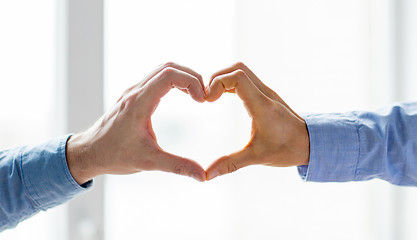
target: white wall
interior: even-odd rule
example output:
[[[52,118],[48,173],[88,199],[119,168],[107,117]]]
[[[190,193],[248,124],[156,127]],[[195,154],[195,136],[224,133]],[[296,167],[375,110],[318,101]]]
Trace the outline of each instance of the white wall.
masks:
[[[54,123],[54,104],[55,50],[55,4],[53,0],[39,1],[18,0],[14,1],[0,1],[0,151],[15,146],[38,143],[57,134],[51,128]],[[5,231],[0,234],[0,239],[16,240],[21,239],[51,239],[54,229],[51,225],[50,216],[56,212],[40,214],[20,224],[18,228]]]
[[[293,0],[223,0],[203,1],[179,0],[133,1],[105,1],[104,30],[104,47],[105,107],[109,107],[125,88],[138,81],[157,65],[166,61],[174,61],[191,67],[204,75],[206,84],[211,73],[236,61],[244,61],[268,85],[275,90],[298,112],[320,112],[371,109],[399,100],[415,100],[416,82],[416,64],[417,4],[414,0],[321,1]],[[104,196],[102,191],[87,195],[72,206],[70,215],[65,214],[65,207],[43,213],[21,224],[18,228],[1,233],[0,239],[66,239],[69,230],[75,239],[83,232],[87,239],[107,239],[213,239],[397,239],[415,239],[417,232],[414,228],[417,192],[414,188],[398,188],[381,181],[360,183],[322,184],[301,182],[294,168],[281,169],[253,166],[206,183],[198,183],[183,177],[165,173],[142,173],[129,176],[111,176],[107,178]],[[83,49],[85,38],[100,42],[95,31],[87,31],[71,41],[69,35],[61,34],[71,24],[101,25],[92,4],[101,2],[90,0],[79,19],[76,10],[67,22],[55,21],[69,12],[68,5],[58,5],[53,1],[37,2],[18,0],[0,2],[0,99],[2,103],[0,114],[0,138],[1,150],[16,145],[36,143],[69,130],[76,131],[94,121],[79,110],[69,114],[68,102],[82,90],[81,78],[88,81],[90,88],[101,87],[101,73],[81,65],[67,72],[68,43],[76,43],[75,49]],[[153,119],[159,143],[168,151],[196,159],[205,167],[216,158],[244,146],[249,137],[250,121],[238,97],[228,94],[215,103],[197,104],[181,92],[174,90],[161,103]],[[80,59],[100,58],[100,52],[91,55],[87,47],[87,51],[75,51],[80,55],[71,61],[75,64]],[[84,211],[80,204],[101,206],[104,200],[105,212]],[[69,76],[74,76],[78,90],[56,81]],[[84,231],[90,224],[98,228],[97,232]],[[87,80],[94,71],[95,83]],[[65,101],[56,89],[68,95]],[[101,226],[104,213],[105,233]],[[73,25],[75,32],[81,29]]]

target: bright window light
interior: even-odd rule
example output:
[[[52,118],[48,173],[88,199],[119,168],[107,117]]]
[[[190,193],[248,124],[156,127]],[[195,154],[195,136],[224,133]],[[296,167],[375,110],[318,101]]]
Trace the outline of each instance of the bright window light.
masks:
[[[41,1],[17,0],[15,1],[0,1],[0,85],[0,149],[6,149],[14,146],[38,143],[54,135],[51,129],[53,123],[52,114],[54,106],[53,95],[55,72],[55,1],[51,0]],[[1,239],[15,240],[26,239],[54,239],[50,237],[56,228],[48,212],[39,214],[26,221],[22,222],[16,229],[7,230],[1,233]]]
[[[225,0],[203,1],[183,0],[123,1],[105,1],[105,59],[106,101],[108,109],[126,88],[138,81],[157,65],[167,61],[174,61],[193,68],[204,76],[207,84],[210,74],[239,60],[246,62],[264,82],[279,93],[298,112],[344,111],[351,109],[365,108],[369,106],[369,6],[363,1],[323,1],[319,3],[306,0],[290,1],[243,1]],[[106,181],[106,239],[260,239],[370,239],[369,205],[369,183],[324,184],[302,183],[295,168],[280,169],[257,166],[252,166],[206,183],[198,183],[183,177],[165,173],[139,173],[132,176],[110,176]],[[225,95],[218,102],[199,104],[177,90],[173,90],[162,101],[153,118],[156,133],[160,145],[167,151],[194,159],[206,167],[218,157],[243,147],[250,137],[250,120],[240,100],[232,94]],[[327,226],[325,230],[316,226]]]

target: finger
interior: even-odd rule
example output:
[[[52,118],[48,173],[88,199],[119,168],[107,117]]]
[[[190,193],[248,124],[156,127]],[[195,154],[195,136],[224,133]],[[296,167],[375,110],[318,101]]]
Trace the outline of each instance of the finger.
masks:
[[[168,67],[161,71],[150,80],[143,88],[143,95],[147,98],[145,102],[152,110],[158,104],[161,98],[165,95],[174,87],[181,89],[186,90],[194,100],[200,102],[204,102],[205,94],[204,90],[199,81],[196,77],[185,72],[181,71],[177,69]]]
[[[251,69],[241,62],[238,62],[233,65],[229,67],[219,71],[213,74],[210,80],[209,85],[210,86],[215,78],[218,76],[229,73],[235,71],[239,69],[245,72],[252,81],[258,88],[260,91],[270,98],[281,103],[286,107],[294,114],[299,117],[299,115],[291,109],[281,97],[274,91],[263,83],[251,70]],[[230,92],[232,91],[227,91]]]
[[[234,172],[239,169],[250,165],[256,164],[251,156],[248,149],[244,149],[244,150],[232,154],[227,156],[224,156],[215,161],[211,166],[210,165],[206,171],[207,179],[208,180],[210,180],[218,176]]]
[[[236,93],[235,89],[230,89],[232,90],[225,90],[225,92],[232,93]],[[207,94],[210,87],[208,84],[205,88],[205,93]]]
[[[189,68],[176,63],[170,62],[166,62],[168,63],[162,64],[159,66],[146,77],[145,78],[139,85],[139,87],[142,87],[150,80],[160,72],[166,68],[174,68],[187,73],[197,78],[203,88],[204,88],[204,83],[201,75]]]
[[[211,84],[215,77],[235,71],[240,69],[241,70],[245,72],[252,81],[258,88],[261,91],[267,96],[272,99],[277,100],[279,96],[271,89],[262,82],[245,64],[241,62],[239,62],[229,67],[219,71],[213,74],[210,80],[209,86]]]
[[[189,68],[176,63],[170,62],[165,63],[160,65],[146,76],[143,80],[132,86],[127,89],[118,100],[119,101],[126,95],[130,92],[135,89],[138,89],[142,87],[150,80],[156,75],[164,69],[167,68],[174,68],[187,73],[197,78],[203,88],[204,88],[204,84],[202,76],[193,70]],[[181,89],[179,89],[186,93],[189,93],[185,90]]]
[[[227,90],[235,90],[238,95],[242,100],[247,107],[250,113],[254,113],[255,110],[264,107],[265,101],[268,101],[267,97],[256,87],[248,76],[241,70],[236,70],[236,71],[219,76],[215,78],[210,86],[206,95],[206,101],[212,102],[216,100]]]
[[[173,173],[194,178],[196,180],[202,182],[206,180],[206,173],[204,169],[196,162],[192,160],[178,156],[162,151],[161,151],[156,159],[154,163],[154,168],[151,170],[156,170]]]

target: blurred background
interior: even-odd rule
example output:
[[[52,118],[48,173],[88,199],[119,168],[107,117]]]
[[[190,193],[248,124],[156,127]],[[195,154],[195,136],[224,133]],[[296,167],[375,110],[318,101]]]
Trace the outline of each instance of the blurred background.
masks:
[[[210,73],[242,60],[269,86],[273,89],[297,112],[340,112],[352,110],[372,110],[395,102],[417,100],[417,2],[413,0],[215,0],[207,1],[185,0],[155,0],[151,1],[113,0],[0,0],[0,149],[6,149],[13,146],[38,143],[49,138],[85,129],[110,107],[124,90],[137,82],[160,63],[172,61],[188,66],[201,73],[208,84]],[[97,178],[92,191],[61,206],[41,213],[12,229],[0,233],[0,239],[89,240],[142,239],[330,239],[372,239],[401,240],[417,238],[417,189],[396,187],[378,180],[356,183],[306,183],[301,181],[295,168],[275,168],[252,166],[205,183],[172,174],[153,172],[141,173],[129,176],[108,176]],[[194,159],[206,167],[215,159],[245,146],[250,135],[250,120],[240,100],[232,94],[226,94],[216,102],[199,104],[178,90],[172,90],[162,101],[153,118],[154,128],[160,144],[167,151]]]

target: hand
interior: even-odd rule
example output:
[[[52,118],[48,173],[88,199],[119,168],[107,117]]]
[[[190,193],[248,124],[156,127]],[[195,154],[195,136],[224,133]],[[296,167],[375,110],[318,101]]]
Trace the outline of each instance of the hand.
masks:
[[[142,171],[157,170],[179,174],[192,177],[199,181],[204,181],[206,177],[205,170],[195,161],[167,153],[158,146],[155,134],[152,127],[151,117],[163,96],[169,92],[171,88],[175,87],[190,94],[193,99],[199,102],[204,102],[205,92],[202,77],[191,69],[172,63],[168,63],[159,67],[141,82],[127,89],[110,111],[103,116],[87,131],[75,135],[70,138],[67,145],[67,160],[70,171],[76,181],[81,185],[96,176],[104,174],[130,174]]]
[[[252,125],[251,138],[247,146],[241,150],[230,155],[224,156],[217,160],[206,170],[208,181],[218,176],[233,172],[243,167],[251,165],[260,164],[268,166],[281,167],[307,165],[309,160],[309,138],[305,122],[302,118],[298,115],[272,90],[262,83],[260,79],[246,66],[242,63],[238,63],[233,66],[218,72],[212,76],[210,83],[206,90],[207,91],[206,100],[212,102],[216,100],[225,92],[236,93],[242,100],[252,120]]]

